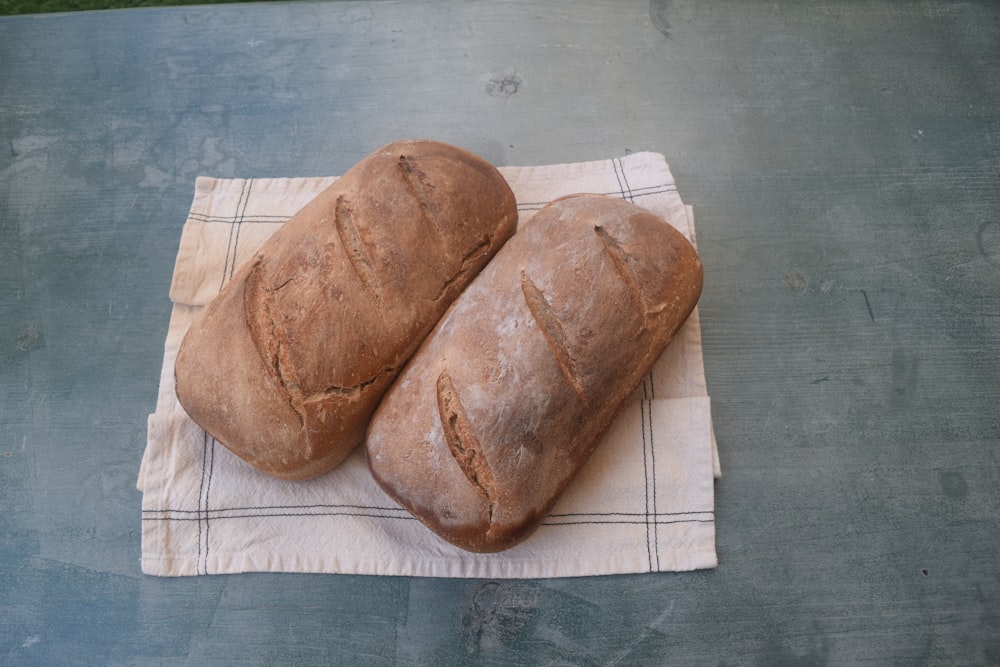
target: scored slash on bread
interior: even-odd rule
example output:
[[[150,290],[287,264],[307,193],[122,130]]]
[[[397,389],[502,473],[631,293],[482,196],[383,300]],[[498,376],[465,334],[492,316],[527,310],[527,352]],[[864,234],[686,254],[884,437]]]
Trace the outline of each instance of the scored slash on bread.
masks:
[[[365,289],[371,296],[376,308],[381,306],[382,300],[381,289],[373,267],[373,263],[361,240],[360,235],[352,220],[353,214],[343,195],[337,197],[334,214],[335,223],[339,238],[354,270]]]
[[[490,504],[491,514],[494,501],[494,480],[479,440],[466,414],[459,395],[448,373],[442,373],[438,376],[437,387],[437,404],[445,438],[452,455],[467,478]]]
[[[576,367],[576,363],[570,351],[570,345],[560,319],[541,291],[522,270],[520,283],[525,302],[534,320],[550,346],[554,356],[565,379],[581,400],[586,400],[585,391],[579,371]]]

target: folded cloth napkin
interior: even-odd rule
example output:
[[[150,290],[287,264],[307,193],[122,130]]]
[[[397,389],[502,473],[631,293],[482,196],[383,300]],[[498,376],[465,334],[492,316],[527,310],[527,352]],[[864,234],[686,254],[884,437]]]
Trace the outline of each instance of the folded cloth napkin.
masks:
[[[335,178],[221,179],[199,177],[191,210],[182,232],[170,294],[174,305],[168,331],[156,410],[148,419],[148,441],[137,480],[142,499],[142,571],[151,575],[176,576],[265,571],[497,578],[562,577],[715,568],[714,477],[720,475],[703,367],[697,309],[620,414],[597,450],[535,534],[515,548],[496,554],[471,554],[445,543],[392,501],[369,476],[362,446],[330,474],[308,481],[280,481],[261,473],[223,447],[190,420],[175,397],[173,365],[181,339],[192,320],[261,243]],[[622,197],[658,214],[694,241],[693,211],[683,204],[663,155],[638,153],[603,161],[545,166],[500,168],[517,197],[520,225],[548,202],[567,193],[590,192]]]

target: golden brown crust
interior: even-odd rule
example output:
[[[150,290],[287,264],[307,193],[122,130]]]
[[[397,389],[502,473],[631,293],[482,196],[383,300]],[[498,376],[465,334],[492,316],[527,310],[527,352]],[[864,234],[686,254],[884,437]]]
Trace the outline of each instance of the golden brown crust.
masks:
[[[264,472],[283,478],[304,480],[332,469],[360,443],[372,411],[393,378],[451,302],[514,232],[518,215],[512,191],[496,169],[474,154],[439,142],[417,140],[392,143],[367,157],[315,198],[276,232],[202,313],[183,339],[175,367],[177,395],[190,416],[218,440]]]
[[[702,287],[702,266],[695,250],[680,233],[652,213],[621,200],[596,195],[575,195],[551,203],[513,237],[450,308],[383,398],[368,429],[366,450],[372,473],[383,489],[443,538],[464,549],[480,552],[500,551],[515,545],[533,532],[591,453],[627,399],[694,308]]]

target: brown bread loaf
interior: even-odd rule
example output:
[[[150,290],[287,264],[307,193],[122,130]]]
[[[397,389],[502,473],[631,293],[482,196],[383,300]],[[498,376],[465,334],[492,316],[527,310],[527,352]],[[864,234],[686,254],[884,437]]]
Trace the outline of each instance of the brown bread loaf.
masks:
[[[416,140],[389,144],[362,160],[283,225],[236,274],[187,331],[175,364],[177,398],[191,417],[217,440],[261,470],[282,479],[306,479],[335,468],[362,440],[372,411],[400,369],[454,299],[516,230],[517,212],[513,194],[498,170],[474,154],[439,142]]]
[[[702,265],[693,247],[678,231],[652,213],[622,200],[595,195],[575,195],[550,203],[513,237],[449,309],[384,397],[369,426],[365,449],[373,476],[387,493],[445,540],[469,551],[492,552],[512,547],[532,533],[589,456],[621,408],[694,308],[702,288]]]

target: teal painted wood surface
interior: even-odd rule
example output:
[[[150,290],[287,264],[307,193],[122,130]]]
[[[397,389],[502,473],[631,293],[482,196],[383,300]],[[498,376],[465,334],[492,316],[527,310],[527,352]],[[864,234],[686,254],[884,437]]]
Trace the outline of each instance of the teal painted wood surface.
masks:
[[[0,18],[0,664],[684,664],[999,664],[1000,648],[1000,7],[990,2],[587,2],[358,2],[231,5]],[[592,160],[645,149],[666,153],[686,202],[695,206],[707,282],[701,306],[707,374],[724,475],[717,484],[718,570],[685,574],[528,581],[442,580],[343,576],[251,575],[165,580],[140,575],[138,466],[155,397],[169,310],[169,279],[195,176],[295,176],[339,174],[376,146],[413,135],[464,145],[502,166]]]

